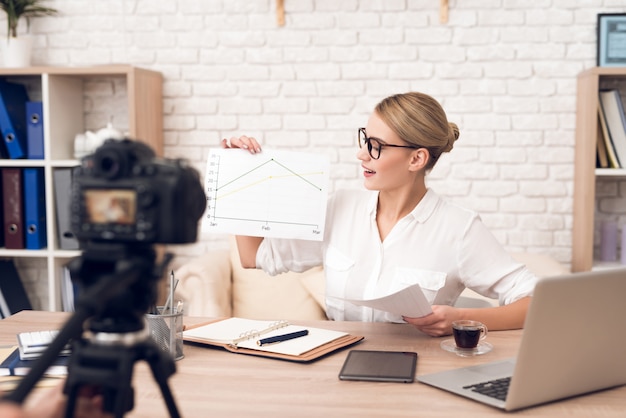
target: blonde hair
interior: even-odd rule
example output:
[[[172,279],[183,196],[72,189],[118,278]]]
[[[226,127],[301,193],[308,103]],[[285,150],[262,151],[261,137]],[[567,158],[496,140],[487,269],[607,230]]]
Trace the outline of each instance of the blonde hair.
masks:
[[[451,151],[455,142],[459,136],[459,130],[457,125],[448,121],[445,112],[440,104],[431,96],[417,92],[410,92],[402,94],[392,95],[382,100],[375,108],[377,114],[401,139],[410,144],[425,148],[429,151],[429,161],[425,167],[427,171],[433,168],[442,153]]]

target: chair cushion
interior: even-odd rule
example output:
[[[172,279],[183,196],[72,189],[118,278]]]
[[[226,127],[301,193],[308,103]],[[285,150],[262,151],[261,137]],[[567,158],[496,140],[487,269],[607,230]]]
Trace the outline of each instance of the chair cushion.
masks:
[[[176,272],[176,277],[179,281],[176,291],[176,298],[184,302],[184,315],[195,316],[223,317],[232,315],[231,302],[231,266],[229,256],[231,251],[225,250],[219,250],[210,252],[180,267]]]
[[[241,265],[236,245],[232,245],[230,254],[232,269],[232,294],[233,316],[254,319],[272,320],[307,319],[316,319],[323,320],[327,319],[323,306],[316,301],[315,295],[309,292],[302,282],[313,284],[317,281],[325,282],[322,267],[300,273],[287,272],[276,276],[271,276],[261,270],[251,269],[244,269]]]

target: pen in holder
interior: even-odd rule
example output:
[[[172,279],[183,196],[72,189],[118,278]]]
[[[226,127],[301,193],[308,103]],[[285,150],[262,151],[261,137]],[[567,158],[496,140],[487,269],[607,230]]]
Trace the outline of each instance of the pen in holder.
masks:
[[[174,360],[179,360],[183,358],[183,340],[182,336],[183,328],[183,313],[182,304],[179,302],[176,307],[170,308],[163,307],[161,306],[157,307],[158,314],[151,313],[145,314],[148,329],[152,338],[162,350],[171,354]]]

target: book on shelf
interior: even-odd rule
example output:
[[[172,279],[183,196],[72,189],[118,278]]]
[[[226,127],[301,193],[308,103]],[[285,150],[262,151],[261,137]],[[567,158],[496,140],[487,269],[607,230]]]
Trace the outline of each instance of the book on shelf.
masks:
[[[41,249],[47,247],[46,224],[46,215],[44,182],[45,181],[43,168],[37,167],[25,167],[23,171],[24,222],[25,246],[26,249]]]
[[[24,360],[20,359],[19,348],[15,347],[11,352],[0,364],[0,375],[21,376],[27,375],[34,365],[39,359],[32,359]],[[67,375],[67,368],[70,356],[58,356],[52,364],[47,369],[44,375],[49,376],[60,376]]]
[[[67,250],[79,250],[79,242],[71,230],[70,225],[70,197],[72,181],[72,168],[54,168],[53,173],[54,193],[55,205],[57,240],[57,244],[60,249]]]
[[[3,221],[5,248],[10,249],[25,249],[24,219],[23,180],[22,168],[11,167],[5,167],[0,169],[2,177]]]
[[[188,327],[183,332],[183,341],[219,347],[235,353],[253,355],[298,362],[308,362],[340,349],[354,344],[360,341],[365,337],[352,335],[344,332],[305,326],[293,325],[286,321],[275,321],[257,320],[232,317],[225,319],[217,320]],[[262,340],[289,335],[300,332],[302,336],[271,344],[260,344]]]
[[[28,100],[28,95],[25,86],[19,84],[7,82],[6,80],[0,80],[0,128],[7,153],[10,159],[20,159],[26,157],[26,103]]]
[[[68,267],[64,265],[63,270],[63,275],[61,279],[61,294],[62,308],[64,312],[75,312],[75,301],[78,295],[78,288],[77,284],[73,282],[71,277],[71,273]]]
[[[598,132],[596,137],[599,139],[596,142],[596,168],[609,168],[609,157],[607,153],[606,147],[606,143],[604,141],[604,134],[600,126],[600,118],[598,118]]]
[[[26,115],[27,127],[26,131],[27,147],[27,159],[44,159],[44,149],[43,126],[43,107],[41,101],[28,101],[26,104]]]
[[[13,259],[0,259],[0,310],[5,318],[22,310],[31,310],[32,306],[18,272],[15,266]]]
[[[609,133],[604,131],[605,125],[603,118],[602,112],[599,103],[598,106],[598,121],[597,134],[596,149],[597,153],[596,168],[609,168],[609,159],[607,147],[607,141],[606,136]]]
[[[614,162],[616,164],[615,168],[622,168],[626,167],[626,118],[620,94],[618,90],[613,89],[611,90],[603,90],[599,92],[600,103],[609,138],[613,148],[616,159]],[[611,159],[611,149],[605,139],[607,146],[607,155]]]

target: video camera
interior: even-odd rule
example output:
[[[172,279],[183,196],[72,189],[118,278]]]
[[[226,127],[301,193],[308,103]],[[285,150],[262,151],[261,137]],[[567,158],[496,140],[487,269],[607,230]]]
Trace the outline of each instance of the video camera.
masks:
[[[206,200],[197,171],[187,165],[181,160],[156,159],[154,151],[145,144],[127,139],[119,140],[109,139],[92,154],[84,158],[73,174],[71,205],[71,228],[79,241],[119,243],[167,243],[174,244],[195,242],[197,237],[197,223],[205,209]]]
[[[71,342],[72,349],[64,391],[67,396],[66,417],[72,417],[79,394],[85,388],[103,394],[103,410],[119,417],[133,408],[132,368],[135,362],[142,360],[148,361],[171,417],[180,417],[167,380],[176,370],[173,358],[157,345],[146,328],[144,317],[150,307],[156,306],[157,285],[173,255],[166,252],[160,261],[153,244],[182,244],[196,242],[198,222],[206,208],[206,198],[198,172],[181,160],[157,159],[153,150],[144,143],[127,139],[108,139],[94,153],[83,158],[80,166],[74,169],[71,194],[70,221],[72,231],[81,244],[81,255],[72,259],[67,265],[74,283],[78,285],[78,296],[75,302],[75,312],[59,331],[58,335],[8,398],[20,404],[65,346]]]

